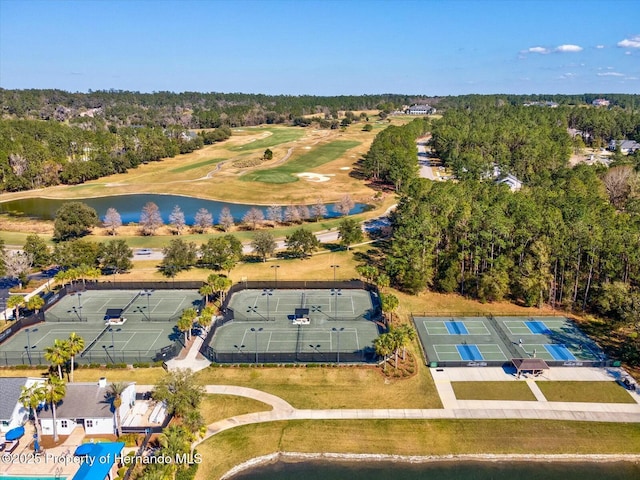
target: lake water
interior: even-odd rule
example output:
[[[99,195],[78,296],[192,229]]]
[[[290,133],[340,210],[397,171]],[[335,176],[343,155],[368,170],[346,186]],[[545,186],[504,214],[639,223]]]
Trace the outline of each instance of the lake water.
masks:
[[[234,480],[291,480],[295,479],[314,480],[420,480],[428,479],[447,480],[627,480],[640,478],[640,465],[627,462],[569,462],[565,463],[551,462],[497,462],[447,461],[417,464],[382,462],[344,462],[322,461],[291,463],[281,462],[262,466],[242,473],[233,477]]]
[[[139,222],[142,209],[147,202],[154,202],[159,208],[165,223],[169,223],[169,216],[176,204],[184,211],[186,224],[193,225],[195,213],[201,208],[207,209],[213,216],[214,223],[218,223],[220,212],[223,207],[228,207],[235,220],[239,222],[248,210],[254,207],[262,210],[266,217],[266,207],[262,206],[230,203],[183,196],[151,194],[134,194],[92,198],[76,199],[72,201],[80,201],[90,206],[96,210],[100,219],[103,219],[108,208],[115,208],[121,216],[122,221],[125,225],[131,222]],[[0,213],[5,213],[51,220],[55,218],[55,213],[62,204],[72,200],[65,200],[38,198],[29,198],[0,203]],[[369,208],[367,204],[356,204],[349,214],[361,213]],[[339,217],[332,204],[327,204],[327,217]],[[283,213],[287,205],[283,205]]]

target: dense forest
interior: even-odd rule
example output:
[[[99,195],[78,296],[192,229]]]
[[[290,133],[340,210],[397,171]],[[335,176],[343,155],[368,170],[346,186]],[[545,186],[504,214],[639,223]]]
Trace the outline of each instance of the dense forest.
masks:
[[[589,133],[585,138],[598,143],[598,137],[587,127],[598,124],[593,119],[606,119],[612,130],[598,134],[638,138],[640,118],[634,113],[587,108],[576,114],[570,110],[505,106],[480,108],[471,111],[451,109],[440,119],[431,121],[432,144],[447,164],[460,173],[456,181],[434,182],[410,176],[406,166],[417,154],[417,148],[403,150],[408,133],[418,134],[419,129],[409,125],[380,133],[360,166],[368,178],[387,184],[400,192],[400,201],[392,217],[392,233],[379,264],[398,288],[414,294],[428,288],[443,292],[455,292],[484,301],[510,300],[531,306],[549,305],[558,308],[593,312],[607,317],[615,328],[624,324],[635,330],[640,328],[640,196],[639,155],[630,156],[618,155],[611,167],[580,165],[572,169],[566,166],[574,142],[567,132],[569,122]],[[526,186],[515,193],[488,174],[495,164],[524,178]],[[640,342],[631,339],[623,348],[622,355],[627,361],[640,362]],[[393,176],[380,172],[406,171],[400,189]],[[377,159],[387,159],[383,169]]]

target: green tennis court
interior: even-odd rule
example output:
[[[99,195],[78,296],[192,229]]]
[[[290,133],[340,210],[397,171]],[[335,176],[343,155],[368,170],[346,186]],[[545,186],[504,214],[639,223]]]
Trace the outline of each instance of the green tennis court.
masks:
[[[209,356],[216,362],[260,363],[277,362],[357,362],[372,360],[375,355],[373,343],[378,336],[380,325],[377,320],[374,293],[364,290],[346,289],[247,289],[233,293],[228,302],[226,323],[218,327],[209,343]]]
[[[157,322],[169,322],[176,321],[185,309],[191,307],[198,308],[202,302],[202,297],[197,290],[87,290],[73,294],[66,295],[45,312],[45,321],[103,323],[108,309],[122,309],[122,316],[130,320],[135,320]]]
[[[296,309],[309,309],[308,316],[311,320],[351,320],[359,318],[368,319],[373,319],[374,310],[371,293],[365,290],[351,289],[268,289],[248,289],[234,293],[229,302],[228,309],[232,311],[234,321],[269,321],[290,319],[295,313]]]
[[[44,313],[45,321],[20,330],[0,344],[0,364],[11,365],[25,364],[42,365],[50,363],[44,358],[45,349],[53,345],[56,339],[66,340],[73,331],[84,339],[86,349],[76,356],[76,363],[124,363],[128,364],[166,360],[177,354],[182,347],[181,343],[183,336],[175,327],[175,323],[186,308],[200,306],[202,298],[196,290],[87,290],[62,297]],[[117,311],[120,321],[112,325],[106,321],[108,310]]]

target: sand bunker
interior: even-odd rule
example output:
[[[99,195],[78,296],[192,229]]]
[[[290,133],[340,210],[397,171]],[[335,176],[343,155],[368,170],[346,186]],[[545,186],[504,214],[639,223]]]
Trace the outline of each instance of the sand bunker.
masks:
[[[342,171],[350,170],[350,167],[340,167],[339,170],[344,170]]]
[[[331,175],[326,175],[308,172],[302,172],[297,174],[297,176],[305,180],[312,182],[325,182],[330,180],[330,176],[333,176]]]

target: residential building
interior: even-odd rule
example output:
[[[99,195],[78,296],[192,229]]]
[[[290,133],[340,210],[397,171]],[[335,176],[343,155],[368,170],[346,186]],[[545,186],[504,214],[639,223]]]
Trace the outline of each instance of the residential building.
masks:
[[[598,107],[602,106],[605,107],[609,106],[610,105],[610,101],[602,98],[597,98],[592,101],[592,105]]]
[[[428,105],[421,105],[415,104],[403,110],[406,115],[427,115],[436,113],[436,109]]]
[[[632,140],[611,140],[608,145],[608,149],[611,151],[615,151],[618,146],[619,146],[621,153],[626,154],[632,154],[639,150],[640,150],[640,143]]]
[[[106,379],[102,378],[98,383],[68,383],[65,398],[56,407],[56,418],[57,434],[62,435],[69,435],[77,426],[82,426],[87,435],[104,434],[114,434],[116,430],[114,408],[108,394],[109,389]],[[130,383],[121,394],[120,418],[124,419],[135,403],[136,394],[134,383]],[[40,414],[43,435],[53,435],[53,419],[51,410],[48,405]]]
[[[37,383],[43,383],[44,379],[23,377],[17,377],[15,378],[0,378],[0,432],[4,433],[12,429],[20,426],[27,422],[29,415],[29,409],[25,408],[19,401],[23,387],[28,388]]]

